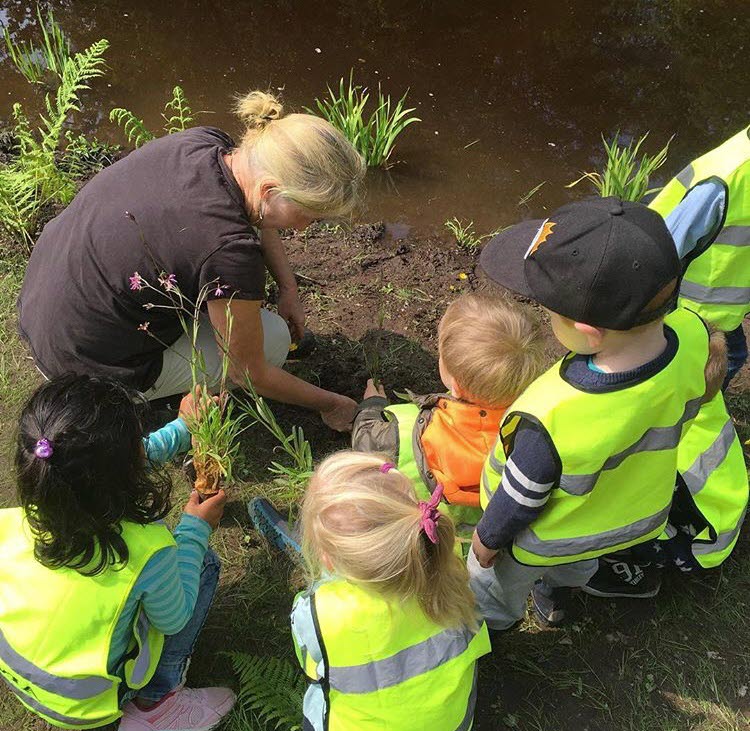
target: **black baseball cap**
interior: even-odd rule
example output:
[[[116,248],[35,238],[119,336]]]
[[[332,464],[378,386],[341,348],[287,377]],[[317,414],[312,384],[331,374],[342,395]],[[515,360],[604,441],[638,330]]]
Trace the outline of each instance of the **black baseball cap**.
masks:
[[[658,318],[675,308],[679,287],[676,281],[674,291],[666,302],[646,311],[647,306],[668,283],[679,278],[681,267],[674,242],[661,216],[643,204],[621,200],[613,197],[594,197],[563,205],[546,219],[527,221],[506,229],[494,237],[482,250],[480,264],[489,278],[515,292],[535,301],[554,312],[579,322],[614,330],[627,330]]]

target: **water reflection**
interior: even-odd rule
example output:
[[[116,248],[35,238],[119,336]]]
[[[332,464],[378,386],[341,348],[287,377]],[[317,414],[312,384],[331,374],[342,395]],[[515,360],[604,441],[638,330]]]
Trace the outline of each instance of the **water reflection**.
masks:
[[[111,72],[87,97],[83,124],[99,125],[113,106],[127,106],[158,129],[160,110],[175,82],[183,85],[195,108],[215,110],[201,121],[238,131],[227,110],[233,93],[253,87],[281,89],[288,105],[299,109],[353,67],[358,81],[398,94],[410,86],[410,99],[424,123],[410,127],[395,153],[398,163],[389,175],[373,180],[370,217],[437,226],[452,215],[474,219],[482,230],[562,203],[570,193],[562,185],[600,161],[599,132],[632,135],[652,130],[651,147],[656,150],[673,133],[677,133],[665,175],[749,122],[750,75],[746,60],[750,26],[745,1],[642,0],[626,3],[581,0],[501,3],[484,0],[470,4],[444,1],[340,0],[328,3],[282,0],[254,4],[184,0],[159,4],[144,0],[56,0],[49,4],[79,49],[101,36],[113,43],[107,57]],[[37,23],[31,3],[5,0],[1,17],[25,39]],[[0,65],[0,83],[6,91],[0,113],[7,117],[12,100],[37,96],[6,62]],[[523,210],[516,202],[544,179],[548,182]],[[107,139],[120,139],[107,122],[100,133]]]

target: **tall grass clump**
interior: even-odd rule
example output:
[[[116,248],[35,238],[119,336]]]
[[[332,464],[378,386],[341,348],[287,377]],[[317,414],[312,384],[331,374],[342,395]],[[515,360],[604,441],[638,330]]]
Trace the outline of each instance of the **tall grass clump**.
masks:
[[[63,128],[70,115],[80,111],[80,97],[94,79],[103,75],[105,71],[104,54],[109,46],[108,40],[101,39],[82,52],[65,59],[56,91],[45,94],[44,106],[45,110],[32,125],[19,102],[13,105],[13,135],[16,141],[13,158],[7,163],[0,166],[0,225],[13,241],[30,251],[41,212],[45,205],[52,203],[68,204],[76,192],[74,171],[85,141],[78,139],[70,146],[71,138],[63,136]]]
[[[342,76],[337,91],[328,86],[328,95],[322,99],[315,98],[316,110],[306,109],[311,113],[320,115],[342,132],[362,156],[369,167],[390,167],[390,160],[397,138],[411,124],[422,121],[417,117],[408,115],[416,109],[405,107],[408,90],[395,104],[389,95],[384,95],[379,84],[375,108],[368,115],[365,110],[370,99],[370,91],[363,86],[354,84],[352,72],[347,83]]]
[[[60,25],[56,21],[50,9],[45,20],[38,5],[37,7],[38,26],[41,30],[42,36],[37,47],[32,40],[27,43],[14,41],[7,26],[3,27],[3,37],[8,57],[22,75],[32,84],[42,84],[47,82],[50,74],[62,80],[65,65],[71,56],[70,42]]]
[[[178,85],[173,88],[172,97],[165,105],[162,115],[164,121],[163,130],[167,134],[183,131],[193,125],[195,115],[201,112],[193,112],[191,107],[182,88]],[[131,111],[124,108],[113,108],[110,113],[110,121],[121,127],[129,143],[137,148],[156,137],[155,133],[147,128],[143,120],[139,118]]]
[[[648,133],[626,145],[619,145],[619,129],[610,143],[602,136],[606,157],[605,169],[601,172],[584,172],[580,178],[565,186],[571,188],[585,180],[591,183],[596,193],[603,197],[614,196],[626,201],[640,201],[649,191],[649,180],[654,171],[664,164],[672,138],[653,157],[641,152],[641,146],[648,137]]]

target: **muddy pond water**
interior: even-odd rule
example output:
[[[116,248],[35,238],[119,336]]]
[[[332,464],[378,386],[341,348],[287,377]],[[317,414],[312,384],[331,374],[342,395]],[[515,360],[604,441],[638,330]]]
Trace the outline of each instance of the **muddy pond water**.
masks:
[[[750,17],[746,0],[637,0],[623,1],[565,0],[511,1],[279,0],[238,1],[56,0],[48,3],[78,49],[103,36],[112,43],[106,58],[111,72],[84,96],[85,112],[77,123],[106,139],[123,141],[106,117],[113,106],[126,106],[158,129],[160,111],[175,83],[182,85],[195,109],[212,110],[198,119],[237,134],[237,125],[228,110],[234,93],[252,88],[277,89],[291,108],[302,108],[354,68],[354,80],[398,96],[409,88],[409,102],[423,122],[409,128],[397,145],[391,171],[371,175],[368,220],[381,219],[422,230],[438,230],[449,216],[474,220],[482,232],[558,205],[581,192],[563,188],[580,172],[601,165],[600,132],[611,137],[618,128],[626,138],[650,130],[649,151],[654,151],[676,133],[664,178],[750,121]],[[7,117],[13,100],[39,104],[40,93],[30,88],[6,59],[0,62],[0,117]],[[31,0],[0,0],[0,18],[20,40],[31,36],[37,23]],[[532,188],[545,182],[530,202],[518,204]]]

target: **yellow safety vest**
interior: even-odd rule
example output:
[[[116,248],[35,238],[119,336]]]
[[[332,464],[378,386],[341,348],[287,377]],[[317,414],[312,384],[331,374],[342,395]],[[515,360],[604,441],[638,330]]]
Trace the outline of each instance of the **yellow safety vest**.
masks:
[[[705,390],[704,370],[708,357],[708,333],[702,320],[695,313],[682,309],[671,313],[664,322],[676,333],[680,345],[671,362],[653,377],[628,388],[592,394],[570,384],[564,377],[570,354],[545,373],[512,405],[500,431],[498,442],[484,467],[482,496],[484,507],[501,480],[507,457],[512,451],[514,435],[522,416],[541,423],[549,434],[561,459],[562,473],[559,485],[553,488],[540,516],[513,539],[512,554],[519,562],[530,565],[556,565],[597,557],[659,536],[667,522],[677,471],[677,448],[684,431],[698,413]]]
[[[433,475],[423,476],[420,472],[415,454],[414,435],[421,408],[415,403],[403,403],[387,406],[384,411],[395,419],[398,425],[399,440],[398,469],[412,481],[416,493],[420,500],[430,500],[431,492],[425,481],[426,476],[429,480]],[[449,515],[457,526],[476,526],[482,514],[482,509],[463,505],[450,504],[443,499],[439,507],[441,511]]]
[[[444,629],[427,618],[415,598],[404,602],[392,601],[347,581],[337,579],[318,585],[312,596],[315,630],[323,660],[317,663],[309,654],[300,658],[310,682],[323,685],[325,704],[325,728],[329,731],[353,731],[363,729],[380,729],[391,731],[466,731],[472,727],[476,693],[476,659],[491,651],[486,625],[482,624],[477,634],[466,628]]]
[[[122,522],[122,534],[130,553],[126,566],[89,577],[67,568],[49,569],[34,559],[34,539],[21,508],[0,510],[0,675],[23,704],[53,725],[64,728],[83,729],[98,727],[114,721],[121,715],[118,699],[119,678],[108,672],[107,663],[113,633],[130,590],[150,557],[159,550],[175,543],[167,528],[160,524],[140,525]],[[151,627],[141,611],[134,620],[133,638],[125,667],[125,681],[130,688],[140,689],[152,678],[161,653],[164,637]]]
[[[697,312],[710,324],[724,332],[736,329],[750,310],[750,126],[715,149],[697,159],[670,181],[649,206],[664,217],[668,216],[690,190],[700,183],[712,178],[726,186],[727,204],[723,226],[713,243],[688,265],[681,286],[681,304]]]
[[[748,498],[748,478],[741,446],[731,418],[727,411],[722,394],[718,393],[711,401],[703,405],[694,421],[683,437],[678,448],[678,469],[692,497],[696,507],[708,524],[693,540],[692,551],[695,558],[704,569],[718,566],[730,555],[738,538],[747,508]]]

